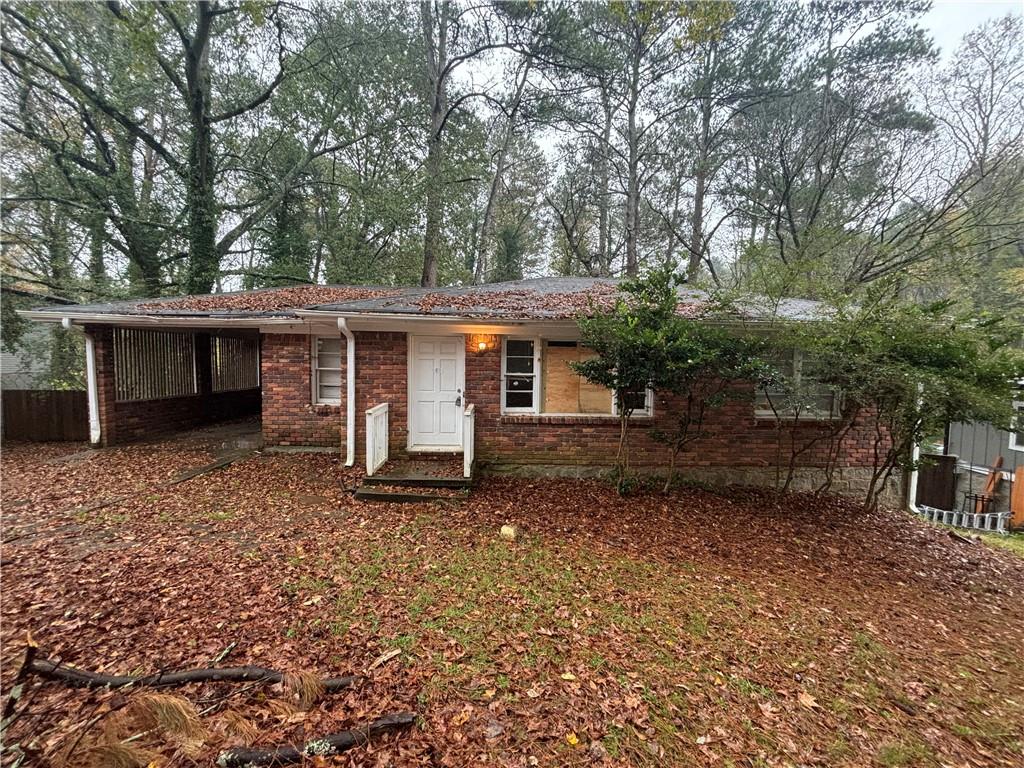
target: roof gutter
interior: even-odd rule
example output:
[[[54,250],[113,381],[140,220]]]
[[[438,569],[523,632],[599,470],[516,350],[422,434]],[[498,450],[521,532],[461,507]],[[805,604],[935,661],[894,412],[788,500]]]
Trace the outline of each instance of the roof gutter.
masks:
[[[218,316],[163,316],[127,314],[57,312],[45,310],[19,310],[17,314],[29,320],[40,322],[82,324],[87,323],[137,325],[170,325],[190,327],[209,327],[213,325],[229,325],[245,327],[257,327],[270,324],[296,324],[300,320],[292,317],[258,317],[254,316],[242,317]]]
[[[480,325],[494,325],[499,326],[549,324],[575,325],[578,321],[573,317],[527,317],[475,316],[471,314],[432,314],[384,312],[358,312],[335,310],[294,310],[299,319],[322,319],[344,318],[351,320],[457,323]],[[750,326],[760,329],[771,326],[777,321],[769,318],[703,318],[697,317],[693,320],[704,320],[709,324],[741,328]],[[814,319],[799,319],[803,322],[814,322]]]
[[[356,421],[355,408],[355,390],[356,374],[355,340],[354,335],[348,327],[345,317],[338,317],[337,322],[338,329],[346,339],[346,451],[345,467],[353,467],[355,460]]]

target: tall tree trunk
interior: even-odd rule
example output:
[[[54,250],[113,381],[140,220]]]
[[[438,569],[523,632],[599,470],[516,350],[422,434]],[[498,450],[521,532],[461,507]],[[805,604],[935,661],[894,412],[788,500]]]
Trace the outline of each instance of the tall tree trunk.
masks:
[[[188,212],[189,265],[186,288],[189,293],[210,293],[219,275],[220,257],[216,244],[217,220],[212,147],[212,127],[210,117],[210,74],[208,57],[210,32],[213,20],[213,9],[208,1],[201,0],[196,5],[196,31],[185,51],[186,80],[188,85],[191,132],[189,150],[186,203]]]
[[[105,238],[105,224],[106,218],[101,212],[89,216],[87,224],[89,241],[89,259],[87,269],[89,287],[97,297],[107,295],[109,284],[104,258]]]
[[[488,257],[494,226],[494,217],[498,195],[506,167],[509,149],[515,134],[518,111],[521,104],[532,62],[528,59],[519,78],[512,101],[508,109],[508,116],[500,145],[495,156],[495,170],[492,177],[478,240],[476,246],[476,255],[474,267],[474,279],[476,283],[482,283],[486,281],[489,268]]]
[[[425,287],[437,287],[437,264],[442,222],[442,188],[443,148],[440,135],[435,132],[440,128],[434,126],[440,121],[434,119],[432,114],[431,135],[428,141],[428,149],[425,167],[427,185],[426,190],[426,221],[423,251],[423,269],[420,284]]]
[[[697,277],[704,254],[704,209],[708,180],[708,164],[711,116],[711,99],[703,99],[702,106],[700,144],[694,176],[695,191],[691,223],[691,235],[687,268],[687,280],[691,282]]]
[[[610,275],[611,254],[610,219],[610,149],[613,111],[606,81],[601,81],[601,102],[604,115],[598,165],[598,192],[597,199],[599,221],[598,260],[603,278]]]
[[[447,93],[447,39],[450,1],[444,0],[438,6],[439,16],[435,19],[432,0],[422,0],[420,8],[422,32],[426,51],[426,64],[429,87],[430,122],[425,169],[426,193],[425,197],[426,215],[423,251],[423,265],[421,285],[425,287],[436,287],[442,223],[444,146],[443,133],[448,104]],[[435,20],[438,25],[435,35]]]
[[[625,218],[626,242],[626,255],[625,274],[631,277],[638,275],[638,240],[640,187],[639,172],[639,135],[637,125],[637,116],[639,97],[639,84],[640,78],[639,67],[641,54],[638,50],[633,56],[627,119],[628,164],[627,192]]]

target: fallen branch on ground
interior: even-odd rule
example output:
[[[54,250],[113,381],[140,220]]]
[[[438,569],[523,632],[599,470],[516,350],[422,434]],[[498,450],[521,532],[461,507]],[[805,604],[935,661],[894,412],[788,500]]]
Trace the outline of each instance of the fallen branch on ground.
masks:
[[[977,539],[966,537],[952,530],[948,530],[947,533],[950,538],[960,543],[971,544],[975,544],[977,541]]]
[[[293,764],[302,762],[306,757],[321,756],[325,757],[335,755],[354,747],[365,743],[376,736],[389,731],[410,726],[415,720],[415,715],[411,713],[399,713],[385,716],[375,721],[364,728],[343,731],[306,742],[301,749],[289,746],[270,749],[239,747],[229,749],[221,753],[216,761],[219,768],[260,768]]]
[[[289,675],[275,670],[254,666],[219,668],[206,668],[158,673],[146,676],[106,675],[67,666],[44,658],[31,660],[27,666],[28,671],[46,679],[62,681],[74,687],[97,688],[106,687],[117,688],[129,685],[144,687],[171,687],[200,682],[248,682],[280,683],[287,682]],[[319,685],[323,692],[330,693],[349,687],[361,680],[362,676],[356,676],[322,679]]]
[[[0,722],[0,728],[4,729],[13,721],[13,717],[16,707],[24,692],[25,679],[31,674],[32,668],[38,649],[38,644],[32,639],[31,634],[27,634],[26,646],[22,664],[15,678],[12,682],[8,697],[4,705]]]

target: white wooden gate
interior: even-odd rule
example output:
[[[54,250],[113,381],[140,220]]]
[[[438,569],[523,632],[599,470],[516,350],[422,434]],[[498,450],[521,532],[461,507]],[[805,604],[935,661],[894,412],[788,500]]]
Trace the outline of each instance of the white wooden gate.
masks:
[[[372,475],[385,464],[388,458],[389,448],[388,442],[389,428],[388,420],[389,408],[389,403],[383,403],[366,411],[366,467],[367,475]]]

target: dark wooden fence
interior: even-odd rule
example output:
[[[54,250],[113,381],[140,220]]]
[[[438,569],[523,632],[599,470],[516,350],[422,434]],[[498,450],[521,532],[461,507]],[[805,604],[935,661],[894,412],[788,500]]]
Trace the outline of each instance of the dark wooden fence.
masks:
[[[918,478],[917,503],[943,510],[953,510],[955,506],[955,495],[956,481],[955,472],[957,461],[957,456],[945,455],[924,455]]]
[[[88,441],[88,417],[87,394],[83,391],[11,390],[0,393],[0,403],[2,407],[2,440],[61,441]]]

